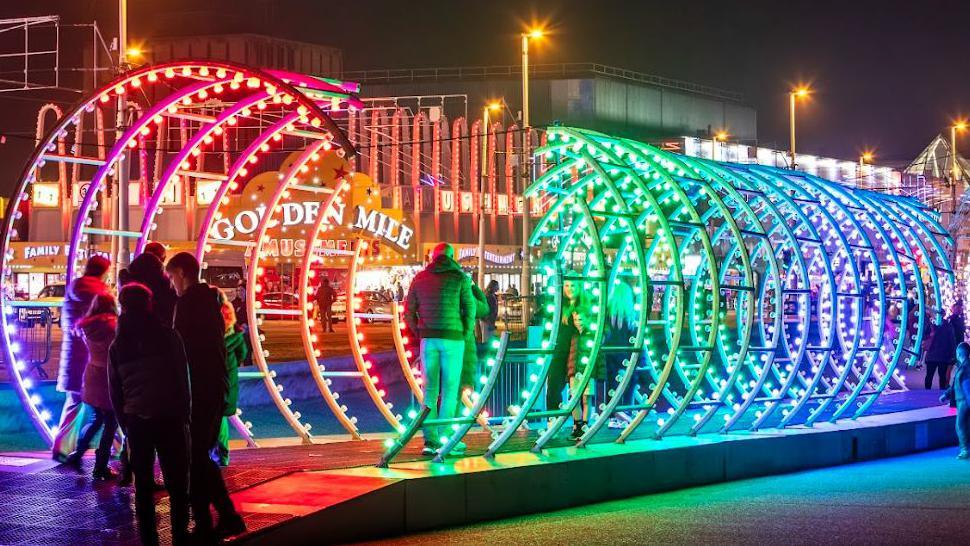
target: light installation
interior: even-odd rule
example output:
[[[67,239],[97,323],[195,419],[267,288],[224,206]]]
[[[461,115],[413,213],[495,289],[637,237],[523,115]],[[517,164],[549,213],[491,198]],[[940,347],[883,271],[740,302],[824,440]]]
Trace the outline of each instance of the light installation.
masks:
[[[491,341],[497,354],[490,359],[476,396],[491,396],[497,371],[519,357],[531,361],[533,370],[518,402],[512,404],[484,455],[493,457],[525,424],[540,431],[527,441],[536,452],[557,436],[591,382],[594,366],[588,364],[560,408],[540,408],[541,388],[546,380],[562,317],[564,282],[587,295],[585,323],[590,333],[577,356],[584,362],[612,361],[592,418],[576,443],[580,446],[606,438],[623,442],[639,431],[657,439],[675,430],[690,433],[789,426],[862,415],[883,392],[905,388],[899,369],[915,363],[928,322],[940,322],[951,305],[954,276],[947,255],[954,242],[934,213],[915,200],[846,187],[802,172],[759,166],[723,163],[680,156],[639,142],[574,128],[550,127],[535,158],[544,171],[528,192],[545,203],[545,212],[532,235],[531,246],[542,249],[546,304],[540,305],[544,337],[535,347],[510,349],[507,338]],[[399,438],[391,439],[380,465],[387,465],[423,425],[451,424],[453,435],[445,438],[436,460],[440,460],[468,430],[473,413],[446,423],[426,421],[427,411],[412,410]],[[622,428],[615,436],[605,433],[605,423],[622,414]]]
[[[294,410],[269,362],[259,324],[274,313],[297,318],[310,373],[327,406],[353,439],[361,438],[356,418],[333,387],[332,378],[357,378],[393,433],[381,464],[387,464],[426,424],[447,429],[435,460],[443,459],[473,429],[492,433],[486,456],[520,444],[518,430],[530,429],[524,445],[538,452],[557,436],[589,391],[595,407],[576,444],[649,436],[789,426],[862,415],[881,393],[905,388],[899,370],[916,362],[928,322],[940,322],[951,304],[954,277],[947,256],[954,243],[933,212],[914,200],[850,188],[801,172],[688,158],[635,141],[568,127],[549,127],[535,156],[542,173],[528,191],[544,205],[529,244],[543,254],[535,273],[544,286],[537,306],[541,336],[532,344],[511,343],[506,335],[491,340],[476,386],[465,392],[459,417],[429,421],[423,404],[420,368],[395,305],[388,316],[362,313],[354,282],[369,242],[363,232],[350,251],[322,250],[321,239],[333,228],[328,211],[345,203],[354,173],[321,184],[308,174],[326,153],[350,160],[355,150],[332,119],[360,106],[357,84],[206,61],[163,64],[134,70],[85,99],[41,139],[19,183],[2,231],[2,342],[16,393],[43,437],[50,441],[56,431],[52,413],[26,370],[14,315],[19,307],[52,304],[13,300],[10,242],[20,215],[18,203],[30,199],[44,165],[72,166],[74,182],[89,174],[91,183],[72,222],[67,278],[78,276],[84,256],[111,241],[129,240],[137,253],[157,235],[156,216],[166,210],[165,195],[173,187],[189,188],[201,181],[218,183],[212,199],[193,226],[200,263],[221,249],[245,249],[247,306],[254,360],[274,404],[302,442],[312,442],[311,426]],[[299,275],[298,310],[267,309],[259,303],[268,256],[262,247],[292,190],[318,197],[321,210],[307,238]],[[350,293],[347,310],[354,371],[332,371],[323,365],[312,312],[315,268],[327,253],[347,257]],[[226,215],[229,194],[244,187],[263,157],[279,151],[293,151],[250,239],[221,239],[211,228]],[[583,295],[585,336],[577,351],[581,369],[560,406],[542,407],[563,318],[564,287]],[[112,230],[109,213],[98,209],[126,148],[139,157],[130,163],[148,183],[137,230]],[[393,408],[359,322],[368,319],[389,320],[398,361],[416,404],[407,410]],[[129,96],[132,122],[116,140],[100,120],[118,95]],[[505,378],[521,379],[521,390],[509,401],[495,388]],[[96,127],[94,142],[84,141],[86,118]],[[178,134],[174,149],[160,145],[170,133]],[[594,377],[599,361],[606,361],[606,378]],[[623,426],[611,435],[605,425],[615,419]]]
[[[21,218],[19,203],[30,199],[33,184],[39,182],[45,164],[73,165],[75,169],[90,169],[90,183],[75,214],[68,247],[67,279],[79,276],[84,257],[99,248],[121,240],[132,242],[136,253],[141,251],[157,230],[156,216],[164,212],[163,199],[170,186],[192,187],[199,181],[216,181],[220,184],[199,228],[197,253],[205,267],[205,253],[217,245],[234,243],[209,238],[211,223],[221,217],[219,208],[227,203],[226,193],[238,189],[260,157],[274,146],[305,147],[323,142],[338,149],[341,154],[354,155],[354,148],[329,116],[362,105],[353,95],[359,87],[355,84],[211,61],[189,61],[147,66],[127,73],[83,100],[62,118],[39,142],[22,175],[3,225],[2,240],[2,338],[5,361],[11,363],[10,374],[14,389],[42,437],[50,443],[56,431],[56,423],[33,379],[24,375],[26,369],[13,315],[18,307],[52,304],[14,300],[10,240],[17,235],[14,223]],[[119,163],[126,149],[137,155],[138,175],[131,179],[149,180],[140,227],[136,230],[111,229],[110,211],[98,211],[107,188],[113,183]],[[103,129],[104,109],[112,108],[115,96],[128,96],[129,124],[116,139]],[[97,142],[85,141],[83,127],[87,118],[94,120]],[[171,150],[162,145],[173,140],[181,145]],[[239,429],[249,439],[248,425]],[[179,137],[169,139],[170,131]]]

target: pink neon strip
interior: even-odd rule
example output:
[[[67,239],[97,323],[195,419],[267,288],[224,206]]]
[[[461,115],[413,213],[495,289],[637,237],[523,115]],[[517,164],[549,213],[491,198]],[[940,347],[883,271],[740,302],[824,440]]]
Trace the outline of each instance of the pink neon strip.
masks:
[[[265,91],[245,97],[231,107],[221,112],[213,122],[197,131],[189,141],[181,148],[179,152],[168,164],[146,207],[141,228],[142,234],[137,243],[135,253],[140,254],[146,245],[157,208],[165,190],[185,159],[190,155],[192,151],[200,145],[205,137],[232,117],[249,107],[268,97]]]

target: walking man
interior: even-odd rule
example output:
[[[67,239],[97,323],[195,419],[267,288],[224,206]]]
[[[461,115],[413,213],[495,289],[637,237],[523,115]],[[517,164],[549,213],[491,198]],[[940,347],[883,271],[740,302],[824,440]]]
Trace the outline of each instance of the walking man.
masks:
[[[420,353],[424,368],[424,402],[430,409],[429,419],[446,419],[456,417],[466,335],[474,331],[476,306],[471,289],[471,281],[454,259],[454,248],[446,243],[440,243],[433,250],[431,263],[414,277],[405,302],[405,320],[409,328],[420,340]],[[440,446],[442,433],[450,428],[429,426],[424,429],[424,455],[434,454]],[[464,453],[465,443],[458,443],[453,450],[456,454]]]
[[[179,297],[175,310],[174,326],[183,339],[189,369],[192,401],[190,430],[191,446],[190,496],[195,524],[195,534],[201,539],[210,541],[236,535],[245,531],[244,522],[235,509],[229,496],[219,467],[209,456],[209,450],[216,444],[224,411],[228,403],[229,379],[226,365],[225,324],[221,310],[222,302],[219,290],[200,281],[200,264],[191,253],[182,252],[172,257],[166,267]],[[218,526],[213,527],[210,505],[214,505],[219,516]]]
[[[321,281],[315,296],[317,302],[319,319],[321,324],[321,328],[326,332],[333,332],[332,306],[336,298],[336,294],[330,283],[328,278],[324,277]]]

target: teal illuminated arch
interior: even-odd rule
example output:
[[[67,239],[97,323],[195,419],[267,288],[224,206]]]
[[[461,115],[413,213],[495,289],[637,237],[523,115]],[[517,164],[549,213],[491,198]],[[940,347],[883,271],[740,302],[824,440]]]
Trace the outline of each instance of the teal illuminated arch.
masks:
[[[592,379],[592,365],[578,375],[576,387],[559,408],[539,408],[539,399],[560,330],[564,282],[578,283],[592,298],[585,321],[592,331],[579,355],[584,359],[613,358],[613,369],[596,393],[595,414],[576,443],[581,447],[591,442],[745,428],[782,427],[863,415],[881,394],[906,388],[899,368],[914,364],[928,320],[939,323],[953,300],[954,275],[947,255],[954,242],[934,213],[911,199],[851,188],[806,173],[755,165],[725,163],[676,155],[643,143],[577,128],[549,127],[546,144],[535,151],[541,174],[527,191],[546,205],[529,242],[543,256],[541,268],[550,281],[543,292],[548,302],[539,307],[543,336],[537,347],[512,347],[506,337],[494,341],[495,356],[489,360],[478,396],[492,396],[495,379],[515,359],[530,359],[539,367],[494,434],[486,455],[494,455],[527,422],[536,433],[533,450],[538,452],[561,431]],[[454,434],[439,452],[439,461],[472,426],[474,414],[453,425]],[[385,464],[417,430],[413,422],[384,458]],[[617,418],[623,426],[611,436],[604,425]],[[650,417],[657,427],[640,427]]]

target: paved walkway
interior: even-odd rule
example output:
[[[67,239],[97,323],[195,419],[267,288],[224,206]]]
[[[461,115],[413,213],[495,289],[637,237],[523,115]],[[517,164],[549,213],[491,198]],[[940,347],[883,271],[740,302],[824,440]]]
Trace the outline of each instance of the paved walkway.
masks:
[[[970,462],[955,460],[956,448],[897,458],[786,475],[727,483],[592,505],[578,508],[398,538],[381,544],[824,544],[967,544],[970,507]]]

